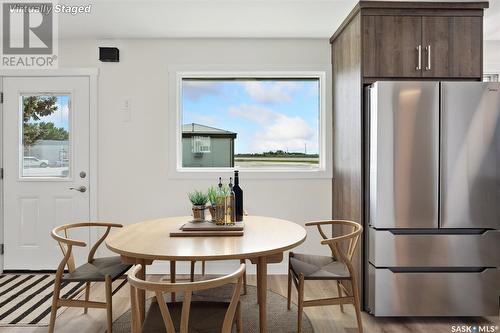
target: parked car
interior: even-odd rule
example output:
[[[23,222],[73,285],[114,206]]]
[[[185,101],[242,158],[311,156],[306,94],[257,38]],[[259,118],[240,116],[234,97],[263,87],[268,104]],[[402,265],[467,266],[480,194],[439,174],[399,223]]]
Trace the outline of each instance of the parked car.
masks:
[[[31,157],[27,156],[29,157],[24,157],[23,161],[23,165],[25,168],[29,168],[38,167],[45,168],[49,166],[49,161],[47,160],[41,160],[35,157]]]
[[[62,159],[58,161],[57,161],[55,165],[57,166],[55,167],[68,167],[69,165],[69,159]]]

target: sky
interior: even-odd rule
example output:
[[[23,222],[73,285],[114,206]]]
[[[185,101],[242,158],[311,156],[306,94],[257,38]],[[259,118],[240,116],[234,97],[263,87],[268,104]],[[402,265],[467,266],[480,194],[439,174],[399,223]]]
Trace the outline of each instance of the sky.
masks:
[[[57,108],[55,112],[50,115],[43,117],[41,117],[39,122],[43,122],[49,123],[50,122],[54,123],[54,127],[61,127],[67,130],[69,129],[69,103],[70,95],[58,95],[56,104]],[[35,123],[39,121],[31,120],[30,122]]]
[[[182,89],[182,124],[195,123],[210,126],[238,133],[235,142],[235,153],[258,153],[279,150],[298,152],[318,153],[319,113],[319,80],[296,79],[282,80],[263,79],[259,80],[206,80],[184,79]]]

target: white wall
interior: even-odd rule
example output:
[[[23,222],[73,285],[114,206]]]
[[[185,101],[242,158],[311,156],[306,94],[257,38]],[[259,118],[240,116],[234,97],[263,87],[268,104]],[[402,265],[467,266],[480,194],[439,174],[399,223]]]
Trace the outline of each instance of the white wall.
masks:
[[[500,73],[500,41],[494,40],[484,41],[483,59],[484,67],[484,73]]]
[[[231,66],[248,65],[257,67],[261,65],[330,65],[330,47],[327,39],[145,39],[139,40],[92,41],[86,40],[61,41],[59,54],[60,67],[99,67],[99,182],[99,218],[126,224],[159,217],[189,214],[191,208],[185,194],[194,189],[208,187],[216,182],[216,177],[212,180],[195,180],[171,179],[168,175],[168,137],[168,114],[176,111],[169,108],[167,67],[178,65],[226,65]],[[245,208],[253,215],[264,215],[287,219],[303,225],[304,221],[331,218],[331,179],[245,179],[244,172],[241,176],[245,199]],[[97,46],[117,46],[120,50],[120,63],[102,63],[97,60]],[[328,250],[320,245],[315,230],[311,230],[306,243],[296,250],[327,254]],[[130,123],[122,121],[120,110],[122,103],[127,99],[131,100],[132,114]],[[286,272],[284,263],[280,266],[269,268],[271,272]],[[207,265],[208,270],[226,270],[227,266]],[[327,111],[331,113],[331,105],[327,105]],[[331,131],[330,123],[327,131]]]

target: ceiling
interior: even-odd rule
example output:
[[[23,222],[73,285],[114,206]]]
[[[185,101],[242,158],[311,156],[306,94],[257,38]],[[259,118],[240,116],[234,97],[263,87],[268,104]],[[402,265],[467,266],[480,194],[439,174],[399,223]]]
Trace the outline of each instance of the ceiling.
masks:
[[[79,5],[83,3],[92,3],[91,14],[59,14],[59,34],[61,39],[94,38],[98,39],[119,38],[189,38],[196,37],[229,38],[329,38],[356,3],[354,0],[134,0],[66,0],[65,4]],[[500,0],[490,0],[490,8],[486,10],[484,32],[486,40],[500,40]]]

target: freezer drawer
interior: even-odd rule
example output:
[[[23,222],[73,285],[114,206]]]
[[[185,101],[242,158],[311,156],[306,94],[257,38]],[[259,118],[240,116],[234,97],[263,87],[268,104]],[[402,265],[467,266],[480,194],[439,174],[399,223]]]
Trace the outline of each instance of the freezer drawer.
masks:
[[[377,228],[438,228],[438,205],[439,97],[439,82],[376,82],[370,90],[370,102],[369,121],[370,125],[369,160],[369,224]]]
[[[498,316],[500,288],[500,269],[487,269],[482,272],[470,273],[395,273],[388,269],[377,269],[369,265],[369,311],[376,316]]]
[[[441,86],[442,97],[441,126],[441,200],[442,206],[440,224],[441,228],[485,228],[500,229],[500,83],[458,82],[444,82]]]
[[[496,267],[500,267],[500,231],[489,230],[481,234],[400,234],[396,231],[380,230],[369,228],[369,262],[376,267]]]

